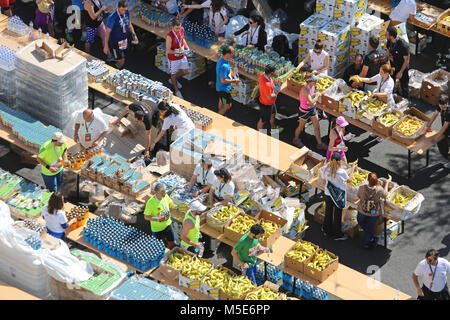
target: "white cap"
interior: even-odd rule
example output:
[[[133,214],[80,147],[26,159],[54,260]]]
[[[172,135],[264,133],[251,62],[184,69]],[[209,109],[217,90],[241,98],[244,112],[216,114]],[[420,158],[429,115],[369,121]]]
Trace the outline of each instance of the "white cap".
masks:
[[[66,141],[66,140],[62,132],[54,132],[52,136],[52,140],[60,143],[65,143]]]
[[[194,200],[189,206],[192,211],[198,211],[203,212],[207,209],[206,206],[205,206],[197,200]]]

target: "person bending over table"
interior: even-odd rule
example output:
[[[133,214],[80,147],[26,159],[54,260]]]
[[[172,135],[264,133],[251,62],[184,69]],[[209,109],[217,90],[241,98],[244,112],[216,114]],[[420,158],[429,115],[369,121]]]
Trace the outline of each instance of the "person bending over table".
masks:
[[[265,50],[265,46],[267,43],[267,34],[265,30],[265,24],[263,18],[259,15],[252,15],[249,19],[247,24],[242,28],[234,33],[231,38],[235,42],[235,36],[242,35],[240,34],[247,33],[246,43],[245,43],[248,48],[252,48],[255,47],[260,50],[264,52]]]
[[[390,183],[392,179],[390,175],[383,189],[382,187],[381,187],[376,173],[371,172],[368,177],[368,184],[360,186],[357,193],[359,199],[357,219],[358,223],[364,231],[365,235],[365,238],[363,246],[365,250],[371,246],[375,248],[378,242],[378,238],[374,236],[374,229],[379,218],[383,215],[384,209],[384,200],[387,196]]]
[[[322,150],[327,150],[327,146],[323,143],[321,139],[319,122],[316,109],[316,104],[318,100],[322,93],[315,91],[315,87],[318,77],[315,75],[307,79],[305,85],[301,88],[299,96],[300,103],[299,110],[299,125],[295,131],[293,143],[296,146],[300,148],[303,147],[303,144],[299,138],[299,137],[305,126],[307,122],[311,119],[314,129],[314,131],[317,143],[317,149]]]
[[[431,140],[433,144],[437,144],[439,151],[446,161],[443,165],[445,169],[450,169],[450,157],[449,153],[450,139],[450,116],[449,97],[444,94],[440,94],[438,101],[438,106],[427,126],[427,132],[432,132],[431,127],[433,123],[440,112],[442,126],[440,130]]]
[[[379,73],[374,76],[370,78],[363,78],[356,76],[351,77],[351,79],[360,82],[369,83],[376,82],[376,89],[372,92],[368,90],[368,96],[377,98],[387,101],[389,106],[395,106],[395,102],[393,97],[394,81],[391,76],[395,69],[388,64],[384,64],[379,68]]]
[[[183,222],[183,226],[181,232],[181,248],[189,251],[193,253],[200,252],[204,249],[202,243],[198,240],[203,236],[200,232],[200,216],[207,208],[197,200],[192,202],[189,206],[190,209],[186,212]]]
[[[152,232],[155,237],[163,241],[168,248],[171,249],[176,245],[174,231],[172,225],[170,210],[176,206],[166,192],[166,185],[159,183],[157,183],[154,188],[155,195],[147,201],[144,212],[144,219],[150,222]]]
[[[102,117],[98,115],[95,117],[93,110],[89,109],[85,109],[84,111],[79,113],[76,118],[75,122],[74,133],[74,141],[80,144],[82,150],[98,147],[103,145],[104,139],[108,133],[108,126]]]
[[[228,23],[229,19],[227,15],[227,10],[225,6],[224,0],[207,0],[199,4],[193,4],[189,5],[184,3],[182,7],[184,9],[198,9],[209,8],[209,24],[210,30],[214,32],[216,36],[225,37],[226,29],[226,24]]]
[[[55,192],[50,196],[48,204],[44,206],[40,215],[41,215],[44,220],[46,224],[47,233],[58,239],[65,239],[65,230],[71,225],[77,222],[76,217],[68,221],[64,209],[64,198],[61,192]]]
[[[401,0],[399,4],[393,9],[389,16],[390,20],[389,28],[402,23],[406,23],[408,19],[414,22],[420,22],[421,24],[425,24],[425,27],[430,27],[432,23],[427,23],[423,21],[419,21],[416,17],[417,11],[417,6],[421,10],[423,10],[425,6],[424,4],[416,4],[416,0]]]
[[[204,194],[209,193],[210,188],[215,183],[216,177],[214,174],[215,168],[213,167],[212,160],[210,155],[204,154],[202,157],[200,162],[195,168],[186,193],[190,193],[194,185],[198,185],[196,186],[201,190],[196,192],[192,195],[196,196],[200,194]]]
[[[59,190],[62,186],[63,182],[63,170],[62,161],[66,159],[67,149],[66,141],[64,135],[60,132],[55,132],[52,136],[51,140],[46,142],[41,146],[38,154],[36,160],[41,166],[41,172],[46,188],[51,192],[55,192]]]
[[[170,127],[176,127],[171,137],[173,141],[183,136],[191,130],[195,128],[195,126],[191,119],[187,116],[186,112],[177,106],[163,101],[158,104],[158,108],[164,120],[162,126],[161,131],[152,144],[151,143],[150,150],[152,151],[157,143],[159,142],[166,132]]]
[[[143,123],[145,127],[146,133],[146,140],[144,152],[144,158],[150,158],[150,152],[151,132],[152,128],[156,128],[160,120],[160,112],[156,105],[151,106],[144,102],[134,102],[125,108],[117,119],[111,122],[112,125],[119,125],[122,118],[127,116],[130,110],[134,113],[134,116],[137,121]]]
[[[231,175],[227,169],[224,168],[214,171],[214,173],[217,178],[213,184],[209,191],[209,204],[211,207],[215,203],[219,203],[223,205],[227,205],[232,201],[234,194],[235,190],[235,186],[232,180]]]
[[[250,229],[250,231],[243,236],[241,238],[236,244],[233,248],[231,254],[240,267],[246,274],[249,279],[256,283],[256,277],[255,279],[257,257],[256,256],[260,251],[267,252],[272,252],[272,249],[264,247],[259,244],[261,238],[265,232],[264,228],[259,224],[254,224]]]

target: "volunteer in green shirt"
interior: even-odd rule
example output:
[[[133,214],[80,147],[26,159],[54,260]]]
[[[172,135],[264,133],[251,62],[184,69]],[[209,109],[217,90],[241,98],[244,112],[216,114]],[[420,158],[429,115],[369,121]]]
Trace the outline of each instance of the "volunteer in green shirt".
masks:
[[[246,274],[250,280],[256,283],[255,272],[256,274],[256,267],[257,255],[259,251],[269,252],[273,249],[264,247],[259,244],[261,238],[265,232],[264,228],[259,224],[254,224],[250,229],[250,231],[241,238],[234,247],[231,253],[233,257],[238,264]]]
[[[170,209],[175,207],[171,199],[167,194],[165,184],[157,183],[154,188],[155,196],[147,201],[144,213],[145,220],[150,221],[152,233],[155,237],[163,241],[168,248],[171,249],[176,245],[175,240],[175,235],[172,226],[172,221],[170,217]]]
[[[45,186],[51,192],[55,192],[59,191],[63,183],[63,170],[62,161],[66,159],[67,146],[65,138],[62,132],[56,132],[52,135],[52,139],[44,143],[40,148],[37,158],[38,163],[41,164],[41,171]]]
[[[181,233],[181,248],[185,249],[194,253],[203,250],[203,246],[199,239],[201,238],[200,227],[200,215],[206,210],[206,206],[205,206],[196,200],[189,205],[190,209],[186,213],[183,221],[183,225]]]

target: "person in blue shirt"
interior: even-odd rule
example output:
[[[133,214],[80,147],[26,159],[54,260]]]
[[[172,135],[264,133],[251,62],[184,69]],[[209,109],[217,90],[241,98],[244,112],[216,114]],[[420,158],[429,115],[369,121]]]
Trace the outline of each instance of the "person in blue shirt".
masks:
[[[128,3],[124,0],[120,0],[115,11],[109,15],[106,25],[106,33],[104,45],[104,53],[109,57],[116,61],[116,68],[121,69],[125,62],[125,51],[128,47],[128,37],[130,30],[133,37],[133,44],[138,44],[138,40],[133,27],[128,9]]]
[[[222,53],[222,57],[218,61],[216,65],[216,89],[219,98],[218,111],[219,114],[224,115],[231,107],[231,96],[230,92],[232,88],[232,83],[236,83],[241,82],[237,75],[233,78],[231,75],[231,71],[230,62],[234,54],[234,48],[229,45],[224,48]]]

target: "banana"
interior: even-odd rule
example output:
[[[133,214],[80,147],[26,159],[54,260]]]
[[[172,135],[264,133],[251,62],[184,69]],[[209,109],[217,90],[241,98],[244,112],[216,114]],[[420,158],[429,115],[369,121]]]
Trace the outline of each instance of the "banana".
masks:
[[[231,204],[226,206],[225,206],[213,214],[213,218],[214,217],[221,222],[224,222],[228,220],[239,212],[239,208]]]
[[[228,228],[241,234],[245,234],[255,223],[255,221],[248,216],[246,215],[241,214],[241,215],[236,216],[231,222],[228,227]]]
[[[260,224],[264,228],[265,232],[261,239],[265,240],[269,238],[279,227],[280,226],[270,221],[263,220]]]
[[[356,187],[362,183],[368,178],[369,172],[361,170],[360,168],[356,169],[353,175],[353,178],[349,184],[354,187]]]
[[[385,103],[380,100],[373,98],[369,98],[371,99],[367,99],[366,104],[367,102],[368,109],[370,113],[375,114],[380,111],[388,107],[388,104]]]
[[[352,104],[352,108],[355,108],[361,102],[365,95],[364,92],[362,92],[352,91],[345,96],[344,99],[348,99],[350,100]]]
[[[286,255],[286,256],[302,262],[304,261],[312,255],[316,249],[312,244],[312,243],[306,241],[300,240],[302,241],[297,242],[293,247]]]
[[[396,129],[397,130],[403,134],[407,136],[411,135],[413,134],[423,126],[424,122],[415,117],[407,116],[407,117],[403,119],[397,124]]]
[[[231,295],[236,298],[238,298],[242,296],[248,292],[256,288],[256,286],[248,277],[244,276],[238,276],[230,280],[223,290],[226,293]]]
[[[319,249],[316,253],[314,257],[308,264],[308,266],[315,269],[319,271],[323,271],[328,265],[334,261],[335,261],[335,258],[331,257],[328,252],[327,250]]]
[[[327,78],[319,77],[316,84],[316,89],[320,92],[322,92],[329,88],[334,82],[334,80]]]
[[[199,280],[211,269],[212,265],[212,264],[206,261],[203,261],[198,258],[199,257],[193,256],[191,260],[183,265],[181,272],[182,275],[192,280]]]
[[[214,269],[203,278],[202,282],[203,282],[209,286],[215,288],[222,289],[226,287],[228,283],[233,277],[234,275],[229,272],[226,270],[219,268],[215,268],[217,269]]]
[[[389,127],[390,127],[394,125],[400,120],[400,117],[394,113],[386,113],[380,117],[380,121],[384,126]]]
[[[415,195],[411,193],[407,193],[404,191],[398,191],[394,196],[391,202],[401,207],[405,207],[408,202],[412,199],[413,199]]]
[[[181,269],[182,265],[190,260],[192,256],[184,253],[176,252],[170,256],[166,264],[174,268],[175,269]]]
[[[256,290],[252,292],[251,292],[246,296],[246,300],[275,300],[279,297],[279,293],[276,292],[266,287],[261,287]]]

